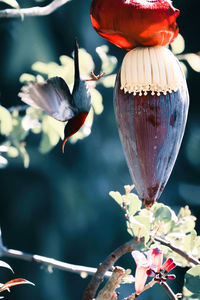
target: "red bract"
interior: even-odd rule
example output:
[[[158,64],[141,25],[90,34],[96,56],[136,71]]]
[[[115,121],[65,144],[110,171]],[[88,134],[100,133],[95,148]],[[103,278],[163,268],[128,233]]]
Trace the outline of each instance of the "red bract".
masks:
[[[139,46],[152,46],[159,45],[164,46],[170,44],[178,36],[178,27],[176,23],[176,19],[179,14],[179,10],[175,9],[172,5],[170,0],[93,0],[91,6],[90,12],[92,25],[99,34],[103,37],[117,46],[129,50]]]
[[[133,182],[140,197],[148,209],[160,196],[165,186],[173,168],[181,143],[187,118],[189,99],[186,82],[180,65],[178,61],[170,51],[164,47],[146,47],[144,48],[137,48],[127,53],[123,61],[121,69],[116,80],[114,95],[114,107],[121,140],[129,169]]]

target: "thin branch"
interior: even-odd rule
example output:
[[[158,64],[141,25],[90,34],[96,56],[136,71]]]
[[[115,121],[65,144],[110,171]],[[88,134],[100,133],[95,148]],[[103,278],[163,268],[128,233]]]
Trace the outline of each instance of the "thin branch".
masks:
[[[50,4],[43,7],[36,7],[20,9],[10,9],[0,10],[0,18],[15,18],[29,16],[45,16],[50,14],[56,10],[58,8],[70,1],[71,0],[53,0]]]
[[[115,262],[123,255],[129,252],[132,252],[139,243],[143,241],[142,239],[140,240],[136,238],[135,238],[122,245],[113,252],[106,258],[104,262],[100,264],[97,270],[97,271],[91,280],[83,296],[83,300],[92,300],[95,296],[97,290],[100,284],[103,280],[106,272],[110,269],[111,269]]]
[[[6,248],[3,244],[1,235],[1,231],[0,233],[0,257],[7,257],[14,258],[31,262],[34,262],[65,271],[73,273],[76,273],[82,276],[87,277],[87,275],[93,275],[96,273],[97,269],[95,268],[77,265],[67,263],[57,260],[43,256],[31,254],[16,250]],[[112,272],[107,271],[105,275],[108,279],[112,274]]]
[[[159,237],[154,237],[154,240],[159,242],[163,245],[167,246],[168,247],[175,252],[180,255],[184,258],[189,262],[195,265],[200,265],[200,264],[199,260],[193,257],[177,247],[171,244],[170,242],[163,239]]]
[[[151,288],[157,283],[154,279],[149,282],[149,283],[144,286],[144,288],[142,292],[143,292],[149,289],[150,288]],[[123,299],[126,300],[133,300],[139,297],[140,296],[135,294],[137,293],[133,293],[133,294],[129,296],[130,297]]]
[[[174,300],[178,300],[177,296],[176,296],[166,282],[162,282],[161,284],[164,288],[168,294],[171,299]]]

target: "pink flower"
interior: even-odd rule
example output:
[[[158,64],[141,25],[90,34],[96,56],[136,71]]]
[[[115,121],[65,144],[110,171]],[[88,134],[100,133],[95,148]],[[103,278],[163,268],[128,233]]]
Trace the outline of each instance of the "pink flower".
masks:
[[[142,253],[138,251],[134,251],[133,250],[132,255],[136,263],[135,282],[135,286],[136,294],[139,295],[144,289],[145,284],[148,276],[150,277],[154,277],[154,280],[160,282],[160,283],[164,282],[168,279],[175,279],[176,277],[175,275],[171,274],[172,275],[167,275],[167,273],[173,269],[176,265],[172,258],[168,258],[162,266],[163,258],[163,252],[160,248],[155,248],[150,250],[146,253],[146,256]]]
[[[158,272],[159,272],[161,267],[163,258],[163,251],[157,248],[155,248],[150,250],[146,253],[147,257],[145,257],[145,255],[138,251],[134,251],[133,250],[132,255],[136,263],[135,282],[135,286],[136,294],[139,295],[143,290],[148,276],[154,277],[157,271]]]
[[[139,295],[143,290],[148,276],[147,273],[146,273],[149,268],[150,270],[150,264],[151,266],[150,260],[145,257],[145,255],[138,251],[134,251],[133,250],[132,255],[136,263],[135,281],[135,286],[136,294]]]

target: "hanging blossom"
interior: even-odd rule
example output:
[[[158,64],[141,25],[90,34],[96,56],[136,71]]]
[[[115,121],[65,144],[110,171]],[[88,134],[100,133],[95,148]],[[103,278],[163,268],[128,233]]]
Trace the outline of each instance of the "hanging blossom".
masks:
[[[132,255],[136,263],[135,282],[135,286],[136,294],[139,295],[144,289],[145,284],[148,277],[154,277],[154,280],[160,283],[164,282],[168,279],[174,279],[176,278],[174,274],[168,275],[166,274],[169,272],[174,268],[176,267],[176,265],[172,258],[168,258],[163,265],[163,252],[160,248],[155,248],[150,250],[146,253],[146,256],[142,253],[139,251],[134,251],[133,250]]]

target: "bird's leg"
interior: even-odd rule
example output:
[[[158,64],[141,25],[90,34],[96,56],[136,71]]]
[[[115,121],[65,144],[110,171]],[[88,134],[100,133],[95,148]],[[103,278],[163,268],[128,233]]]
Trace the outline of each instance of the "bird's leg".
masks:
[[[93,71],[92,71],[90,76],[91,78],[84,81],[96,81],[100,79],[100,78],[104,76],[105,73],[103,72],[99,73],[101,74],[95,75]]]

